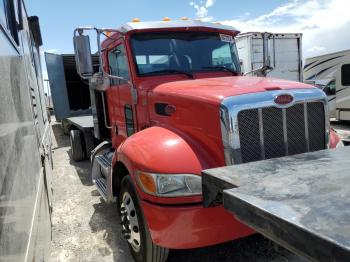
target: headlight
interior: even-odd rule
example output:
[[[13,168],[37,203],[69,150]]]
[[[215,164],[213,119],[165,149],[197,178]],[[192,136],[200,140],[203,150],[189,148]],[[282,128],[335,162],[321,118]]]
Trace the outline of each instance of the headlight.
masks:
[[[341,139],[340,139],[336,146],[336,148],[343,147],[344,147],[344,144]]]
[[[142,172],[138,171],[137,174],[137,179],[140,186],[144,192],[154,195],[162,197],[188,196],[198,195],[202,195],[202,188],[201,177],[197,175],[187,174],[157,174]]]

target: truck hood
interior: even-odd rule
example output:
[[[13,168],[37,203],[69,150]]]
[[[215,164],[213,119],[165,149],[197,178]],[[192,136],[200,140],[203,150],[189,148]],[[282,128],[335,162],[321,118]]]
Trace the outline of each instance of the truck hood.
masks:
[[[232,77],[206,78],[190,80],[170,82],[158,85],[153,90],[153,95],[158,96],[174,96],[199,100],[203,100],[203,101],[216,104],[221,102],[226,97],[235,96],[243,94],[262,92],[274,90],[283,90],[303,88],[316,88],[313,86],[297,82],[271,78],[255,77],[250,77],[234,76]]]

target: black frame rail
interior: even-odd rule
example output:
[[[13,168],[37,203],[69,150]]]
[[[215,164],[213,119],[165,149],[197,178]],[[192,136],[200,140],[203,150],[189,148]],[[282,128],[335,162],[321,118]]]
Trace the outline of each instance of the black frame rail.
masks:
[[[206,170],[202,171],[203,179],[203,189],[204,205],[208,207],[223,204],[226,209],[234,213],[235,217],[268,238],[297,254],[313,261],[350,261],[350,146],[333,150],[326,150],[286,157],[267,160],[232,166]]]

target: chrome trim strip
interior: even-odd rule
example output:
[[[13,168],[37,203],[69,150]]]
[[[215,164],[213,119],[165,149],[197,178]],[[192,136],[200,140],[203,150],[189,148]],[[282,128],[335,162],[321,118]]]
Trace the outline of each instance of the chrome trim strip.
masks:
[[[305,128],[305,132],[306,146],[307,152],[310,152],[310,144],[309,137],[308,120],[308,108],[306,102],[304,105],[304,118]]]
[[[222,140],[223,142],[226,165],[229,165],[242,163],[239,134],[238,121],[238,113],[243,110],[270,107],[285,108],[287,107],[278,105],[274,102],[274,98],[279,95],[285,94],[289,94],[294,97],[294,101],[287,106],[288,107],[298,103],[317,102],[321,102],[324,104],[325,116],[325,143],[329,148],[329,128],[328,105],[327,97],[323,91],[317,88],[310,88],[306,89],[277,90],[239,95],[225,98],[222,102],[220,107]],[[285,131],[286,127],[284,127]]]
[[[283,108],[282,111],[283,127],[283,134],[285,149],[285,155],[289,155],[288,143],[287,126],[287,125],[286,108]]]
[[[260,108],[258,109],[259,123],[260,139],[261,154],[261,158],[264,159],[265,159],[265,154],[264,137],[263,121],[262,112],[262,108]]]

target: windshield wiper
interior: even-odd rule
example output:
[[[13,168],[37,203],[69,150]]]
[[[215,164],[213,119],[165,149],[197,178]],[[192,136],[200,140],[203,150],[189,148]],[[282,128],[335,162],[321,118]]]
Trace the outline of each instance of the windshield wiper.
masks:
[[[185,71],[173,69],[163,69],[165,70],[161,70],[149,72],[141,74],[140,74],[141,76],[152,75],[160,74],[165,73],[176,73],[183,74],[187,76],[191,79],[195,79],[194,78],[193,74],[190,73]]]
[[[225,71],[230,72],[234,75],[239,75],[239,72],[236,71],[227,67],[223,66],[208,66],[206,67],[201,67],[204,69],[215,69],[221,71]]]

